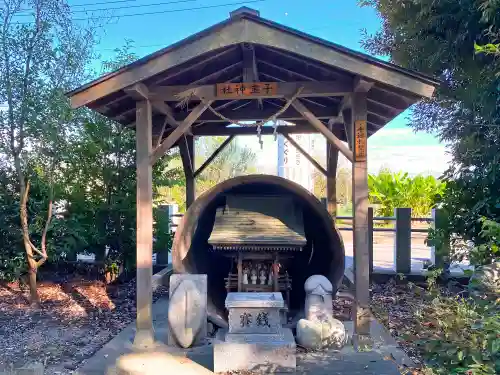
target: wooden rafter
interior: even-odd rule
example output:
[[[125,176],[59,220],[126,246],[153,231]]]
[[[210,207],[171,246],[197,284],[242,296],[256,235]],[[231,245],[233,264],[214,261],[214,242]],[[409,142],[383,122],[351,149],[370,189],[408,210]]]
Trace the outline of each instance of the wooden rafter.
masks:
[[[310,66],[318,70],[323,71],[324,74],[331,77],[336,77],[336,79],[345,79],[345,76],[340,72],[336,72],[320,64],[310,61],[305,61],[301,58],[297,56],[283,52],[274,48],[267,47],[263,46],[264,50],[265,50],[278,55],[283,58],[292,60],[298,63],[306,66]]]
[[[257,63],[265,65],[282,72],[287,74],[291,77],[296,77],[294,78],[302,79],[308,81],[316,81],[315,79],[309,76],[302,74],[298,72],[294,71],[288,69],[274,64],[267,61],[263,59],[259,59]]]
[[[286,81],[277,77],[269,75],[269,74],[262,72],[260,74],[265,77],[268,77],[271,81],[280,82],[288,82]],[[327,107],[315,101],[305,97],[302,97],[302,100],[318,106]],[[325,98],[330,99],[332,99],[333,98],[327,97]],[[286,101],[283,97],[282,100]]]
[[[221,153],[232,140],[235,136],[236,135],[231,135],[206,159],[206,160],[194,173],[194,178],[195,178],[204,171],[213,160]]]
[[[226,56],[235,51],[238,47],[231,47],[213,55],[199,61],[197,63],[191,64],[186,67],[168,75],[160,78],[151,83],[158,85],[177,77],[190,71],[196,70],[201,68],[205,66],[213,61],[220,59]]]
[[[211,81],[232,70],[234,70],[239,67],[242,66],[242,63],[243,62],[239,61],[235,63],[225,67],[217,71],[207,75],[202,78],[199,79],[190,83],[192,85],[202,85],[207,83]]]
[[[326,137],[328,141],[332,143],[335,147],[341,151],[348,160],[352,162],[353,160],[353,154],[351,150],[338,138],[310,111],[307,107],[303,105],[299,99],[297,99],[292,102],[292,106],[299,112],[301,113],[303,117],[307,120],[320,132]]]
[[[327,171],[310,155],[289,135],[283,132],[283,136],[301,153],[313,166],[325,176],[327,176]]]

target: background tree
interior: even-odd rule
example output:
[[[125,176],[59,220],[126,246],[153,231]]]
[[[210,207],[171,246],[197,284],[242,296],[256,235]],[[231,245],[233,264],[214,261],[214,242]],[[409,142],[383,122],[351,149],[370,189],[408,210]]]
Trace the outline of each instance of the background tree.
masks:
[[[226,147],[196,179],[196,194],[199,195],[221,182],[237,176],[254,173],[256,172],[255,164],[256,158],[256,154],[248,147],[243,147],[238,144],[236,139],[233,139]],[[169,182],[157,190],[157,200],[167,203],[177,203],[181,212],[185,211],[185,179],[181,171],[182,165],[177,149],[170,154],[172,159],[165,171],[169,173]],[[203,137],[196,140],[195,144],[196,156],[195,165],[198,167],[225,141],[226,137]]]
[[[413,107],[411,125],[414,129],[432,132],[448,143],[452,158],[451,165],[442,178],[446,181],[446,189],[439,204],[449,216],[445,230],[481,245],[483,241],[481,216],[500,222],[500,183],[498,147],[500,143],[500,97],[499,82],[500,61],[495,54],[474,53],[474,45],[484,46],[494,42],[499,35],[500,23],[500,2],[496,0],[462,0],[363,0],[360,4],[376,8],[382,20],[382,29],[374,35],[366,35],[363,44],[366,49],[374,54],[388,56],[390,60],[400,65],[439,77],[443,81],[434,98]]]
[[[90,56],[93,39],[91,29],[81,28],[72,22],[69,8],[66,2],[58,0],[33,0],[28,2],[19,0],[6,0],[0,11],[2,22],[0,26],[0,103],[5,103],[5,110],[0,112],[0,146],[3,152],[13,163],[17,186],[22,236],[28,264],[31,303],[39,303],[36,285],[36,273],[39,266],[45,262],[48,257],[46,247],[46,238],[52,216],[54,172],[60,167],[62,149],[66,146],[65,137],[70,134],[73,121],[73,114],[65,103],[63,95],[65,90],[76,85],[85,75],[85,68]],[[39,247],[34,245],[29,229],[28,206],[30,165],[37,164],[38,172],[50,176],[47,196],[46,221],[41,234]],[[22,21],[15,17],[20,10],[28,11],[31,17],[23,17]],[[35,162],[29,158],[36,153]]]

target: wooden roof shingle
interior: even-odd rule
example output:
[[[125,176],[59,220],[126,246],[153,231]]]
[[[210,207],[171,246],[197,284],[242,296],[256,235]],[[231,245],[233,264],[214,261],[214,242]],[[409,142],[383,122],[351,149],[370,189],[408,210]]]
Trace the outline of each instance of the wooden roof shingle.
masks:
[[[296,247],[301,247],[306,244],[306,240],[303,225],[302,211],[291,197],[281,196],[257,196],[227,195],[226,200],[226,205],[217,209],[214,226],[208,241],[210,245],[223,247],[233,245],[248,245],[285,247],[289,246]]]

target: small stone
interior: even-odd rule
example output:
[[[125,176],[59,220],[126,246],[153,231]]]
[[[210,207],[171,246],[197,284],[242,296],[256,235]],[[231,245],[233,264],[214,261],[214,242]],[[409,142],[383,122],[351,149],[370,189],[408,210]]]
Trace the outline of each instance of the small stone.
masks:
[[[307,349],[317,350],[329,347],[339,350],[347,343],[347,333],[343,324],[338,320],[332,318],[324,321],[311,321],[304,319],[299,320],[296,327],[297,337],[297,343]]]
[[[75,370],[77,367],[76,363],[72,362],[73,361],[69,361],[63,364],[64,368],[71,370]]]

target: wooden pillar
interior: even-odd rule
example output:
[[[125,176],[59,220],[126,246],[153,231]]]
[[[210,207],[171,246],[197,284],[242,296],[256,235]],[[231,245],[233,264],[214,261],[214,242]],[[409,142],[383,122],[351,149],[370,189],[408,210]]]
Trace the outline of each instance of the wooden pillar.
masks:
[[[339,150],[333,146],[330,142],[327,141],[327,146],[326,150],[327,154],[327,182],[326,186],[327,192],[327,209],[330,214],[335,219],[337,215],[337,208],[336,185],[336,177],[337,171]],[[329,126],[329,130],[332,131],[332,126]]]
[[[238,254],[237,264],[238,280],[237,292],[242,292],[243,278],[243,263],[242,254],[240,251]]]
[[[195,199],[195,189],[194,166],[194,137],[189,135],[184,135],[179,141],[179,147],[185,176],[186,184],[186,209],[188,209]]]
[[[136,102],[136,154],[137,186],[137,241],[136,255],[137,259],[136,292],[137,313],[136,322],[136,332],[134,340],[134,346],[142,348],[151,347],[154,343],[154,335],[152,319],[152,259],[153,237],[153,221],[152,200],[153,196],[152,185],[152,167],[150,163],[150,155],[152,151],[152,111],[151,104],[147,99]]]
[[[352,114],[350,124],[347,124],[352,137],[352,148],[354,159],[352,164],[353,202],[353,235],[354,267],[356,303],[355,332],[356,337],[367,336],[370,332],[370,322],[371,316],[369,306],[370,302],[369,285],[369,264],[370,260],[369,247],[368,198],[367,153],[367,108],[366,93],[356,92],[352,96]]]

